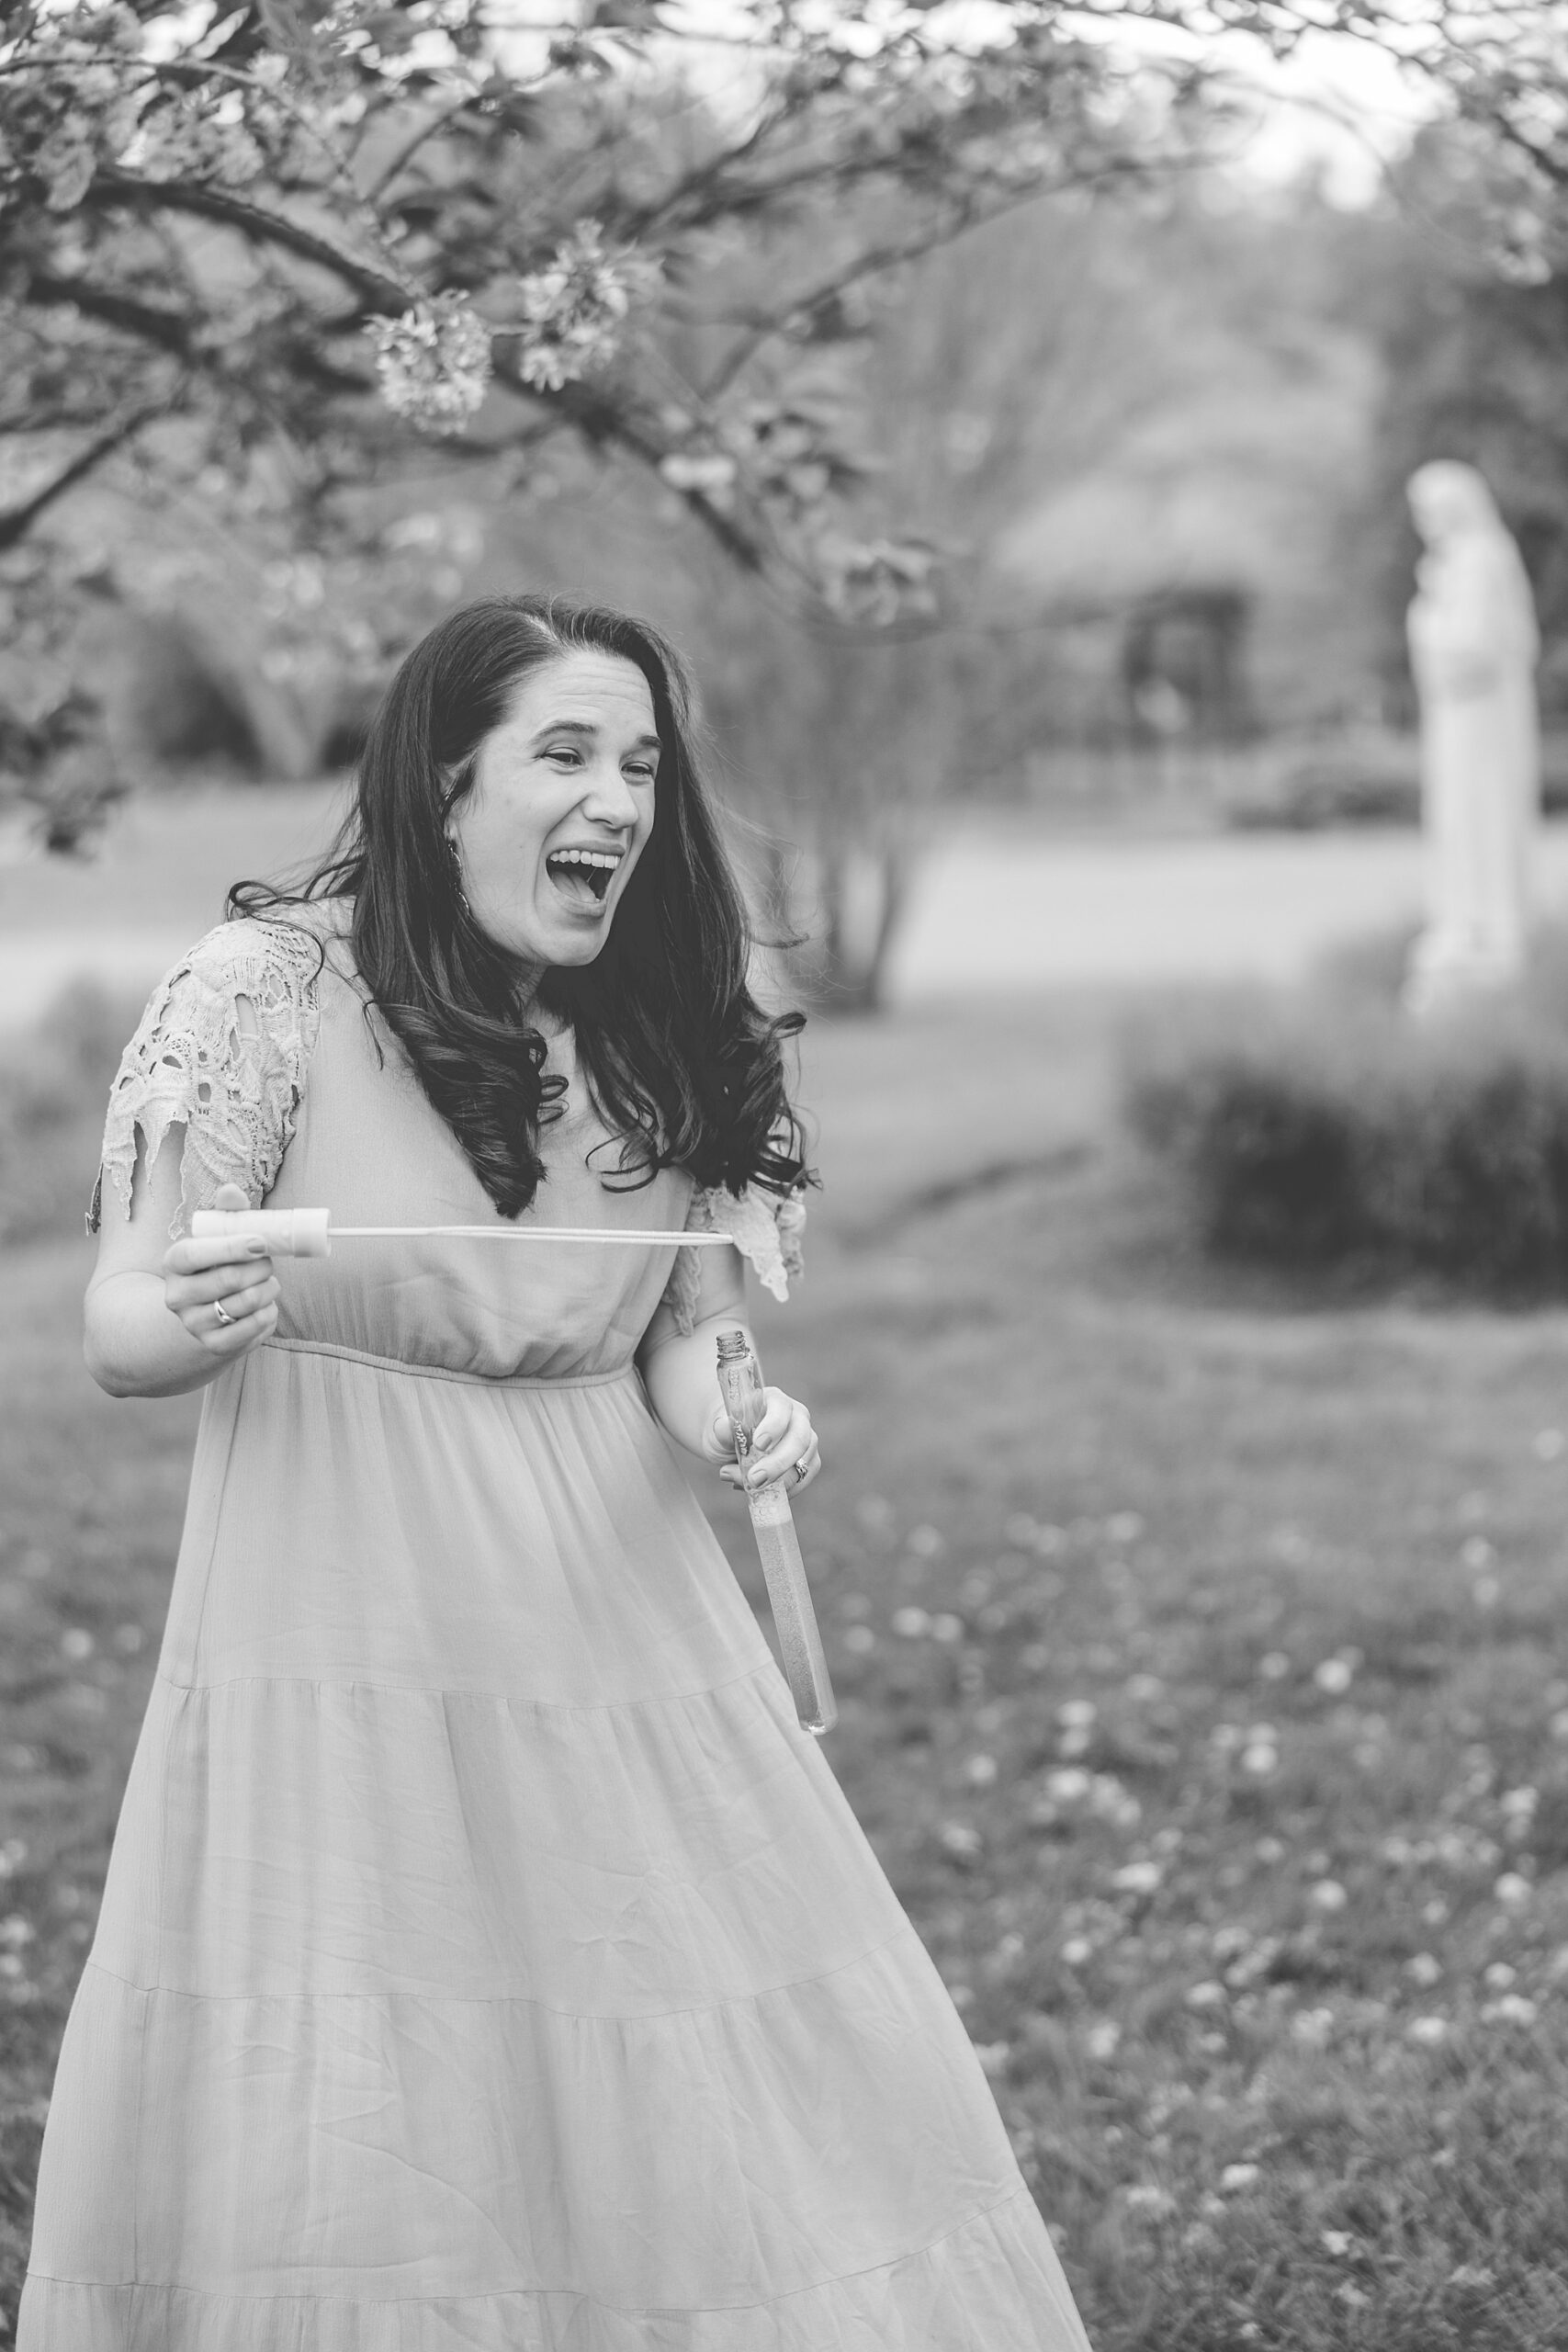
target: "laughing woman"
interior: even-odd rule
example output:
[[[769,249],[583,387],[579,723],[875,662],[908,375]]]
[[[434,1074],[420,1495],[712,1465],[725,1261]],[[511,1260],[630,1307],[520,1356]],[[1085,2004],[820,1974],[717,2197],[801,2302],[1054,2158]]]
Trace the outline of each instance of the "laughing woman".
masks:
[[[745,920],[695,766],[680,662],[648,627],[605,611],[519,596],[454,614],[403,664],[371,733],[344,841],[299,897],[251,888],[158,990],[116,1079],[107,1125],[85,1349],[93,1374],[115,1396],[205,1391],[186,1523],[155,1686],[127,1790],[96,1935],[69,2021],[45,2138],[20,2352],[1088,2352],[1082,2327],[964,2029],[780,1678],[682,1466],[728,1461],[714,1337],[744,1318],[739,1251],[370,1239],[276,1273],[243,1238],[189,1238],[197,1207],[327,1204],[343,1222],[734,1229],[763,1282],[783,1295],[806,1171],[780,1055],[798,1019],[768,1020],[747,993]],[[763,1477],[809,1482],[819,1453],[805,1407],[773,1389],[758,1443]]]

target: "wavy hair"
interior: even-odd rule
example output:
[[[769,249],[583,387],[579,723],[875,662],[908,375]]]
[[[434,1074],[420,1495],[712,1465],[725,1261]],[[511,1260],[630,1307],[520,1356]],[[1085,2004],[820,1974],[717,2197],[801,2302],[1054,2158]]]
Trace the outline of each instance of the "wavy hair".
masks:
[[[596,651],[632,662],[649,684],[660,745],[655,821],[595,960],[584,966],[550,967],[539,986],[539,1002],[571,1022],[580,1062],[600,1116],[622,1138],[619,1167],[602,1180],[612,1189],[634,1189],[677,1164],[705,1186],[756,1183],[783,1194],[813,1180],[784,1080],[782,1046],[805,1025],[801,1012],[764,1013],[747,986],[751,929],[700,768],[692,689],[682,657],[643,620],[558,595],[491,596],[449,614],[405,658],[374,718],[358,767],[355,804],[325,860],[295,889],[243,881],[229,892],[230,913],[280,918],[289,904],[334,898],[353,899],[351,945],[364,987],[501,1214],[513,1218],[531,1204],[545,1173],[539,1131],[557,1115],[564,1080],[545,1074],[546,1042],[526,1022],[519,963],[487,936],[467,910],[446,833],[448,814],[473,786],[480,745],[505,718],[519,682],[571,651]]]

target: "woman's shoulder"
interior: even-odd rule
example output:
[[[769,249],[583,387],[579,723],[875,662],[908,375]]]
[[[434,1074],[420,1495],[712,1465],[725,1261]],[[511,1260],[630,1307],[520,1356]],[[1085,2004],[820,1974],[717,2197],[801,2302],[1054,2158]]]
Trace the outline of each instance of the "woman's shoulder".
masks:
[[[316,983],[323,964],[322,942],[297,922],[247,914],[217,924],[163,976],[122,1057],[109,1097],[98,1184],[89,1214],[89,1229],[96,1229],[105,1177],[128,1212],[139,1145],[151,1166],[170,1127],[182,1128],[182,1219],[222,1182],[241,1182],[253,1201],[265,1197],[290,1137],[320,1027]]]
[[[695,1186],[688,1214],[687,1230],[728,1232],[765,1288],[781,1300],[787,1298],[789,1280],[799,1278],[804,1271],[802,1242],[807,1215],[804,1200],[797,1192],[783,1195],[757,1183],[747,1183],[737,1192],[722,1186]]]
[[[213,926],[182,956],[164,979],[167,987],[186,977],[221,992],[272,998],[280,988],[294,995],[310,990],[320,977],[332,948],[347,926],[335,903],[287,902],[275,909],[236,914]]]

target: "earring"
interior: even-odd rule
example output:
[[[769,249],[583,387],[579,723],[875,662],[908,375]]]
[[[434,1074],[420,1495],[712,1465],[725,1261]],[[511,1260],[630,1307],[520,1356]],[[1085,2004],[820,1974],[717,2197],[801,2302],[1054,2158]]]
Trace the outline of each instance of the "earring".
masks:
[[[445,835],[446,847],[451,863],[454,887],[458,904],[463,913],[471,918],[471,910],[463,888],[459,854],[455,837],[449,832]]]

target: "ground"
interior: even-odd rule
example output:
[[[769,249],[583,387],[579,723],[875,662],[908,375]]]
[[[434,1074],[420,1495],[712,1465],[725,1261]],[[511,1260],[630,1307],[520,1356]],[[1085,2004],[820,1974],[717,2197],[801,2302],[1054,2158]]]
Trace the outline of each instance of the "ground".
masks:
[[[1503,1315],[1384,1298],[1343,1306],[1193,1261],[1176,1203],[1115,1138],[1105,1073],[1112,1006],[1088,997],[838,1026],[807,1060],[827,1177],[799,1298],[760,1317],[769,1375],[812,1401],[829,1468],[797,1511],[843,1713],[828,1753],[969,2025],[1100,2351],[1560,2352],[1568,2336],[1561,2125],[1568,2068],[1568,1314]],[[57,2036],[90,1932],[116,1807],[148,1687],[177,1532],[195,1405],[111,1403],[82,1374],[75,1330],[85,1247],[46,1234],[1,1259],[9,1309],[0,1339],[6,1716],[0,1763],[0,2306],[12,2312]],[[714,1522],[760,1603],[744,1512],[716,1492]]]

